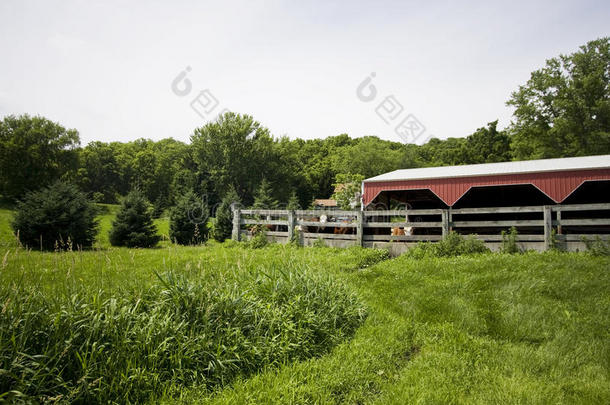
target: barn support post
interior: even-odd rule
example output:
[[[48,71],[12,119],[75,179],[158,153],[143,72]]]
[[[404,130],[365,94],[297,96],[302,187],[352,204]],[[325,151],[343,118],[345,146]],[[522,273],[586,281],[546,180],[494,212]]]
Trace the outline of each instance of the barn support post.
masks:
[[[356,231],[356,242],[357,246],[363,246],[363,219],[364,217],[362,211],[358,210],[360,211],[356,211],[357,226]]]
[[[238,241],[240,240],[240,209],[237,207],[233,207],[233,219],[232,238],[233,240]]]
[[[442,229],[442,234],[443,238],[447,236],[449,233],[449,214],[448,210],[443,210],[441,211]]]
[[[544,234],[544,238],[545,250],[548,250],[552,248],[552,213],[551,206],[545,205],[543,208],[543,212]]]
[[[562,217],[561,210],[562,209],[558,209],[556,214],[557,216],[557,234],[562,234],[561,215]]]
[[[288,213],[288,218],[287,222],[288,230],[288,244],[292,241],[294,237],[294,233],[296,224],[295,219],[295,214],[293,210],[289,210]]]

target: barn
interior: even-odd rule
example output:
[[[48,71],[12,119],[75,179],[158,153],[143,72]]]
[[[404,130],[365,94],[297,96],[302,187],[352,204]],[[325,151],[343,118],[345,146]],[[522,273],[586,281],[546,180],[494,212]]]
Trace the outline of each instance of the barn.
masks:
[[[362,190],[363,208],[370,210],[387,210],[406,204],[412,209],[497,207],[571,204],[610,203],[610,155],[508,162],[456,166],[421,168],[397,170],[364,180]]]

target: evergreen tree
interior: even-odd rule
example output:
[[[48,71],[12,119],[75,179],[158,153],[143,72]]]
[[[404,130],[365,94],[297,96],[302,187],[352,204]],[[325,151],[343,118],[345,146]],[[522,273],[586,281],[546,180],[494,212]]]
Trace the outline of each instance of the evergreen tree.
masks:
[[[119,210],[110,230],[110,243],[114,246],[139,247],[153,247],[159,242],[160,237],[157,233],[157,229],[153,222],[152,211],[152,207],[141,191],[137,190],[133,190],[123,199]]]
[[[51,250],[55,248],[69,248],[69,242],[74,247],[90,247],[95,239],[98,224],[95,218],[97,212],[96,208],[78,188],[68,183],[57,181],[48,187],[36,192],[29,192],[22,201],[18,203],[12,227],[15,233],[19,235],[20,242],[31,248],[41,248],[45,250]]]
[[[200,199],[191,191],[179,198],[176,204],[170,211],[170,222],[169,235],[171,240],[179,244],[186,245],[192,244],[194,245],[203,243],[207,240],[208,234],[207,222],[209,218],[209,212],[207,204]]]
[[[289,210],[296,210],[300,209],[300,205],[298,197],[295,190],[293,190],[291,194],[287,203],[286,209]]]
[[[276,200],[271,196],[273,191],[269,182],[265,179],[263,179],[255,195],[253,207],[255,209],[275,209],[278,204]]]
[[[240,200],[238,195],[233,187],[230,187],[221,202],[216,211],[213,236],[217,241],[221,242],[231,237],[233,225],[232,220],[233,222],[232,208],[235,204],[240,205]]]

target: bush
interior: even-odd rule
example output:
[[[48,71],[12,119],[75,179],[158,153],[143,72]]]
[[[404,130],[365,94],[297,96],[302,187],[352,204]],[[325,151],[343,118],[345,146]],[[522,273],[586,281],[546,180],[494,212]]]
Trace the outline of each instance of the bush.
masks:
[[[80,247],[90,247],[94,241],[98,224],[95,218],[97,211],[95,205],[88,200],[85,194],[79,191],[75,186],[68,183],[59,181],[39,191],[28,193],[22,201],[18,203],[12,227],[14,231],[19,237],[20,242],[30,248],[40,248],[46,250],[70,248],[71,246]]]
[[[208,206],[192,192],[188,192],[178,200],[176,204],[170,211],[169,236],[171,240],[183,245],[193,245],[200,244],[206,241],[208,237],[208,233],[207,222],[209,218]]]
[[[224,197],[217,209],[215,215],[213,234],[214,239],[220,242],[230,238],[232,233],[233,224],[232,205],[240,203],[239,197],[233,188],[231,188]]]
[[[418,243],[416,247],[408,250],[405,254],[410,257],[416,258],[431,257],[450,257],[468,254],[485,253],[491,251],[485,245],[483,241],[477,239],[471,235],[466,238],[454,232],[450,232],[447,236],[437,243],[423,242]]]
[[[255,225],[251,230],[253,236],[248,243],[248,246],[255,249],[262,248],[268,245],[267,234],[265,225]]]
[[[155,246],[160,240],[156,227],[153,222],[151,205],[139,190],[132,190],[122,201],[120,207],[109,234],[110,243],[114,246],[139,247],[147,248]]]
[[[583,236],[582,240],[586,247],[588,253],[594,256],[610,256],[610,241],[606,241],[602,240],[598,235],[596,238],[592,240]]]

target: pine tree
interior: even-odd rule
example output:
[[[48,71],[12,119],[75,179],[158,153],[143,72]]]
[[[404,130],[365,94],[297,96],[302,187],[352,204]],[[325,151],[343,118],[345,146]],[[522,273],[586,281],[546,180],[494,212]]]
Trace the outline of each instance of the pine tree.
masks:
[[[186,245],[192,244],[194,245],[203,243],[207,240],[208,234],[207,224],[209,217],[209,212],[207,204],[196,196],[193,192],[189,192],[179,198],[176,204],[170,211],[170,222],[169,235],[171,240],[179,244]]]
[[[286,209],[289,210],[296,210],[300,209],[300,205],[298,197],[295,190],[293,190],[291,194],[287,203]]]
[[[221,242],[231,237],[233,223],[232,206],[235,204],[240,204],[240,199],[235,189],[231,187],[227,192],[222,200],[215,213],[216,217],[215,218],[213,236],[217,241]]]
[[[160,237],[157,233],[157,229],[153,222],[152,211],[152,206],[147,200],[142,192],[138,190],[132,190],[123,200],[119,210],[110,230],[110,243],[114,246],[139,247],[153,247],[159,242]]]
[[[255,209],[275,209],[278,204],[276,200],[271,196],[273,191],[269,182],[265,179],[263,179],[255,195],[253,207]]]
[[[97,231],[98,224],[95,218],[98,210],[77,187],[68,183],[57,181],[51,185],[36,192],[29,192],[22,201],[18,203],[14,220],[11,225],[14,231],[19,237],[21,243],[31,248],[39,248],[46,250],[69,248],[70,243],[72,247],[90,247],[94,241]]]

